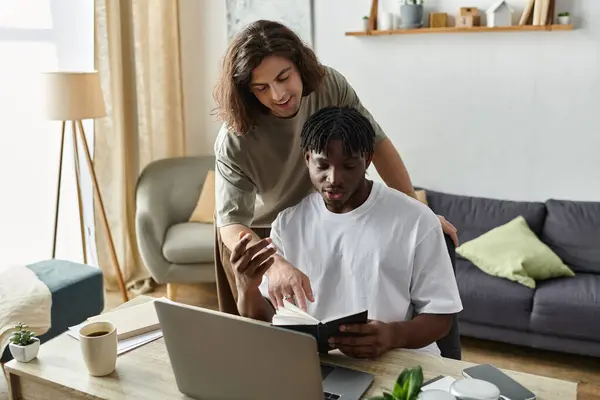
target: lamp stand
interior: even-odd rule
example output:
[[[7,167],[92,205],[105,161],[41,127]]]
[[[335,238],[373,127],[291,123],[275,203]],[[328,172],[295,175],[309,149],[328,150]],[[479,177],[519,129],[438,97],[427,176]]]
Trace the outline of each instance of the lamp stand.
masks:
[[[91,176],[95,195],[101,212],[101,217],[103,229],[108,241],[110,255],[124,303],[128,301],[128,295],[116,253],[102,198],[85,134],[81,120],[76,121],[71,121],[72,125],[73,147],[79,214],[80,226],[84,263],[87,263],[87,255],[85,239],[85,229],[83,215],[83,205],[81,193],[79,151],[77,132],[83,145],[86,159]],[[57,233],[60,197],[62,174],[62,170],[66,121],[62,121],[62,126],[59,165],[56,202],[53,242],[52,258],[55,258],[56,252]]]

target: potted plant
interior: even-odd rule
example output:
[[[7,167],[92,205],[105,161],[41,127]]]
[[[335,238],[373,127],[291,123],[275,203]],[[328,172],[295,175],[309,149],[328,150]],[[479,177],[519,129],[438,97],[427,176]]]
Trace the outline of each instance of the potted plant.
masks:
[[[9,337],[9,347],[12,355],[18,362],[28,362],[32,360],[37,356],[40,346],[40,342],[35,333],[29,330],[27,325],[19,322],[15,327],[16,331]]]
[[[568,25],[570,22],[570,13],[568,12],[562,12],[558,14],[558,18],[559,24],[566,25]]]
[[[363,16],[362,21],[363,19],[363,27],[364,31],[368,31],[368,29],[369,17],[367,16]]]
[[[423,23],[423,6],[424,0],[403,0],[400,9],[400,19],[401,21],[400,28],[407,29],[411,29],[418,28],[422,27]]]
[[[370,400],[417,400],[423,383],[423,374],[421,365],[414,368],[407,368],[402,371],[395,382],[394,387],[392,391],[383,389],[383,394],[379,396],[371,397]]]

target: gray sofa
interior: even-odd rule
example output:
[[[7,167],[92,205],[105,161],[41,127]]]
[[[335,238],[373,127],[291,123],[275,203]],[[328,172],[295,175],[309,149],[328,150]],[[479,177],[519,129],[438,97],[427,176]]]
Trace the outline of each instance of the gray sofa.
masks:
[[[460,255],[456,255],[456,276],[464,308],[460,316],[460,329],[461,335],[562,352],[600,357],[600,202],[581,202],[551,199],[545,202],[521,202],[454,195],[425,189],[429,205],[435,213],[444,216],[457,227],[461,244],[468,241],[521,215],[526,219],[530,227],[575,273],[576,277],[560,278],[537,282],[536,289],[530,289],[520,284],[486,274]]]

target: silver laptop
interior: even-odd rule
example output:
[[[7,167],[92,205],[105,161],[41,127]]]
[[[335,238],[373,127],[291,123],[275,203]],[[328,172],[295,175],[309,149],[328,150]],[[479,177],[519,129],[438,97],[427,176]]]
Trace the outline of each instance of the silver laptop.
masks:
[[[179,392],[197,399],[226,400],[276,399],[297,400],[327,399],[358,400],[365,392],[373,381],[373,375],[345,368],[320,363],[316,342],[312,336],[272,326],[266,323],[215,311],[173,302],[166,299],[156,299],[155,306]]]

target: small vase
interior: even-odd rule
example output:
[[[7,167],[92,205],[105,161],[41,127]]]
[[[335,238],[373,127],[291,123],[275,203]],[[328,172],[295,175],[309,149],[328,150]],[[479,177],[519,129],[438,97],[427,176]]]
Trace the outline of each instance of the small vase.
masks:
[[[401,23],[400,28],[405,29],[411,29],[418,28],[422,27],[423,19],[423,5],[407,4],[402,4],[400,13]]]
[[[390,30],[394,29],[394,17],[393,13],[385,12],[382,15],[382,16],[378,22],[378,30]]]
[[[563,25],[567,25],[570,24],[570,16],[559,16],[558,19],[559,24]]]
[[[34,338],[34,343],[30,344],[26,346],[17,345],[13,343],[9,344],[10,351],[15,360],[22,362],[28,362],[32,360],[37,357],[39,350],[40,346],[40,342],[38,338]]]
[[[363,19],[363,29],[364,31],[368,31],[369,20],[367,19]]]

